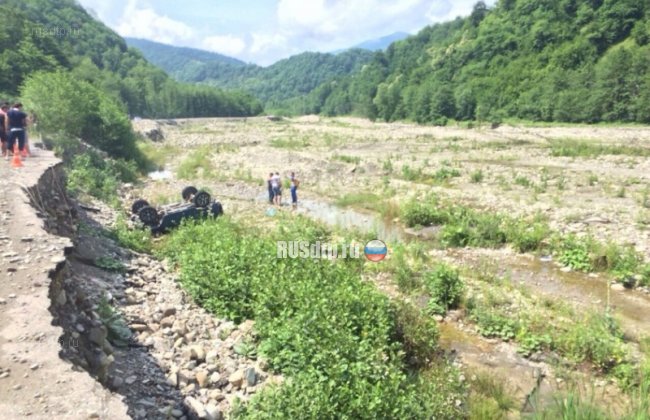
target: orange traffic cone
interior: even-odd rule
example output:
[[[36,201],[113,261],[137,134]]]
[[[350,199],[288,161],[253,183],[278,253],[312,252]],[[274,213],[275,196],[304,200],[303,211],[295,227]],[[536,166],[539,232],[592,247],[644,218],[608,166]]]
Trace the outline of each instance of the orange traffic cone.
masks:
[[[14,168],[22,167],[23,165],[20,158],[20,152],[18,148],[18,147],[17,143],[14,148],[13,158],[12,161],[11,166]]]

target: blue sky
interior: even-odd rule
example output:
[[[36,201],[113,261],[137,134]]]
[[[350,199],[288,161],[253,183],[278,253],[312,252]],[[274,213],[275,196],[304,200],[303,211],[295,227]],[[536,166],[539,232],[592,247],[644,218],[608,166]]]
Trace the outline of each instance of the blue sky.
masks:
[[[268,65],[280,59],[305,51],[331,51],[351,46],[363,41],[380,37],[398,31],[414,33],[431,23],[450,20],[458,16],[468,15],[477,0],[241,0],[237,1],[215,0],[78,0],[81,4],[103,22],[123,36],[137,37],[179,46],[187,46],[217,52],[261,65]],[[497,0],[488,0],[485,4],[492,5]]]

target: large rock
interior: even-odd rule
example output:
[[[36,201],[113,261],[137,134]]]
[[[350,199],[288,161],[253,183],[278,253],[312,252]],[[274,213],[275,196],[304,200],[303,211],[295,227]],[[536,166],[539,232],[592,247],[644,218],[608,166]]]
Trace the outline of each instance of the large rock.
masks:
[[[245,378],[244,373],[242,370],[237,370],[229,376],[228,380],[231,385],[235,388],[237,389],[241,387]]]

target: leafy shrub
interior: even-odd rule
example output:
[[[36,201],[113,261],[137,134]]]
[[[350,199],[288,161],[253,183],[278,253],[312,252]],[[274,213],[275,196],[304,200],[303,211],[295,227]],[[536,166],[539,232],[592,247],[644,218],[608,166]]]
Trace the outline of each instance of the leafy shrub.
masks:
[[[472,183],[480,183],[483,181],[484,177],[483,171],[479,169],[473,172],[472,173],[470,177]]]
[[[130,122],[118,103],[103,92],[86,81],[76,78],[68,72],[59,71],[52,73],[39,72],[31,75],[25,82],[22,88],[22,94],[26,106],[38,115],[40,127],[44,132],[63,137],[78,138],[108,153],[114,157],[139,160],[140,153],[135,144],[135,138]]]
[[[558,247],[559,261],[566,266],[579,271],[591,271],[592,266],[592,262],[589,251],[589,245],[585,239],[579,238],[572,234],[570,234],[563,238],[560,242]]]
[[[476,323],[478,328],[478,332],[482,335],[489,338],[495,337],[504,340],[510,340],[515,338],[518,327],[518,323],[514,318],[503,315],[493,308],[487,308],[481,305],[479,306],[477,301],[470,299],[467,303],[467,309],[470,319]]]
[[[278,258],[275,239],[306,240],[329,236],[309,221],[288,219],[281,231],[266,235],[254,230],[245,230],[225,217],[199,224],[189,223],[172,233],[168,238],[162,253],[180,266],[180,281],[198,303],[215,313],[238,322],[250,318],[256,320],[259,354],[268,360],[271,368],[289,377],[282,387],[270,387],[255,396],[247,407],[239,407],[232,415],[245,418],[331,418],[343,415],[352,418],[426,418],[447,416],[450,411],[457,414],[459,409],[437,394],[450,388],[449,377],[425,385],[424,381],[406,376],[403,355],[406,347],[418,349],[417,357],[422,358],[436,339],[430,325],[422,321],[416,332],[429,331],[427,336],[415,337],[407,345],[395,340],[400,334],[397,314],[386,297],[361,279],[358,262]]]
[[[461,175],[459,171],[457,169],[448,167],[447,166],[443,166],[434,173],[433,178],[436,182],[441,182],[454,177],[458,177]]]
[[[449,222],[448,214],[438,208],[439,204],[435,197],[429,197],[424,200],[412,200],[404,205],[402,208],[402,218],[408,226],[426,226],[443,224]]]
[[[421,168],[417,169],[413,169],[408,165],[403,165],[402,168],[402,178],[409,181],[416,181],[421,180],[422,176],[422,170]]]
[[[424,282],[427,288],[430,298],[428,305],[430,312],[437,314],[445,314],[449,309],[456,308],[459,304],[461,300],[464,288],[462,283],[456,270],[444,264],[438,264],[432,271],[425,275]]]
[[[115,345],[125,345],[131,336],[131,332],[124,320],[119,313],[120,312],[115,311],[104,295],[100,300],[97,309],[97,314],[99,315],[100,319],[107,330],[107,337],[110,342]]]
[[[95,265],[108,271],[116,272],[121,273],[126,273],[126,267],[120,261],[115,259],[115,258],[104,256],[95,260]]]
[[[609,315],[589,314],[585,319],[574,322],[569,329],[560,333],[555,339],[555,344],[558,350],[577,363],[588,361],[604,372],[625,361],[627,357],[623,344],[622,335],[619,327]]]
[[[117,160],[103,158],[93,151],[88,151],[80,155],[74,157],[70,165],[67,169],[67,187],[71,194],[76,195],[83,193],[90,195],[110,204],[116,205],[118,201],[117,192],[120,182],[133,182],[137,177],[136,168],[134,162],[127,162],[121,159]]]
[[[110,231],[110,235],[117,241],[120,246],[139,252],[150,253],[152,249],[151,233],[150,230],[144,229],[130,229],[123,215],[119,215],[114,225]]]
[[[406,355],[406,359],[409,364],[414,367],[421,367],[426,365],[431,362],[437,349],[437,342],[439,334],[436,322],[430,317],[425,315],[417,308],[410,304],[398,301],[394,304],[396,320],[396,340],[402,343]]]
[[[507,236],[503,226],[503,216],[493,213],[481,213],[468,208],[459,206],[451,209],[448,223],[444,226],[440,236],[442,245],[458,247],[472,246],[479,247],[495,247],[500,246],[506,243]]]
[[[539,250],[544,240],[548,237],[550,230],[547,223],[543,222],[532,222],[521,221],[514,223],[509,223],[510,228],[506,231],[508,242],[512,243],[517,250],[521,253]]]
[[[549,349],[552,344],[552,339],[550,335],[546,334],[534,334],[529,332],[526,328],[523,328],[517,333],[516,340],[519,346],[517,351],[524,356],[527,357],[538,351]]]

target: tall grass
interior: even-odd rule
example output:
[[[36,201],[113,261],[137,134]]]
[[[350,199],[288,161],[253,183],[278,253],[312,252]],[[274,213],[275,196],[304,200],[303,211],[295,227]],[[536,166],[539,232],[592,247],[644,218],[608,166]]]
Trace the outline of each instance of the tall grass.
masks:
[[[609,145],[594,141],[565,139],[550,140],[549,148],[553,157],[582,157],[591,158],[603,155],[615,155],[638,156],[650,157],[650,148],[639,147],[623,145]]]

